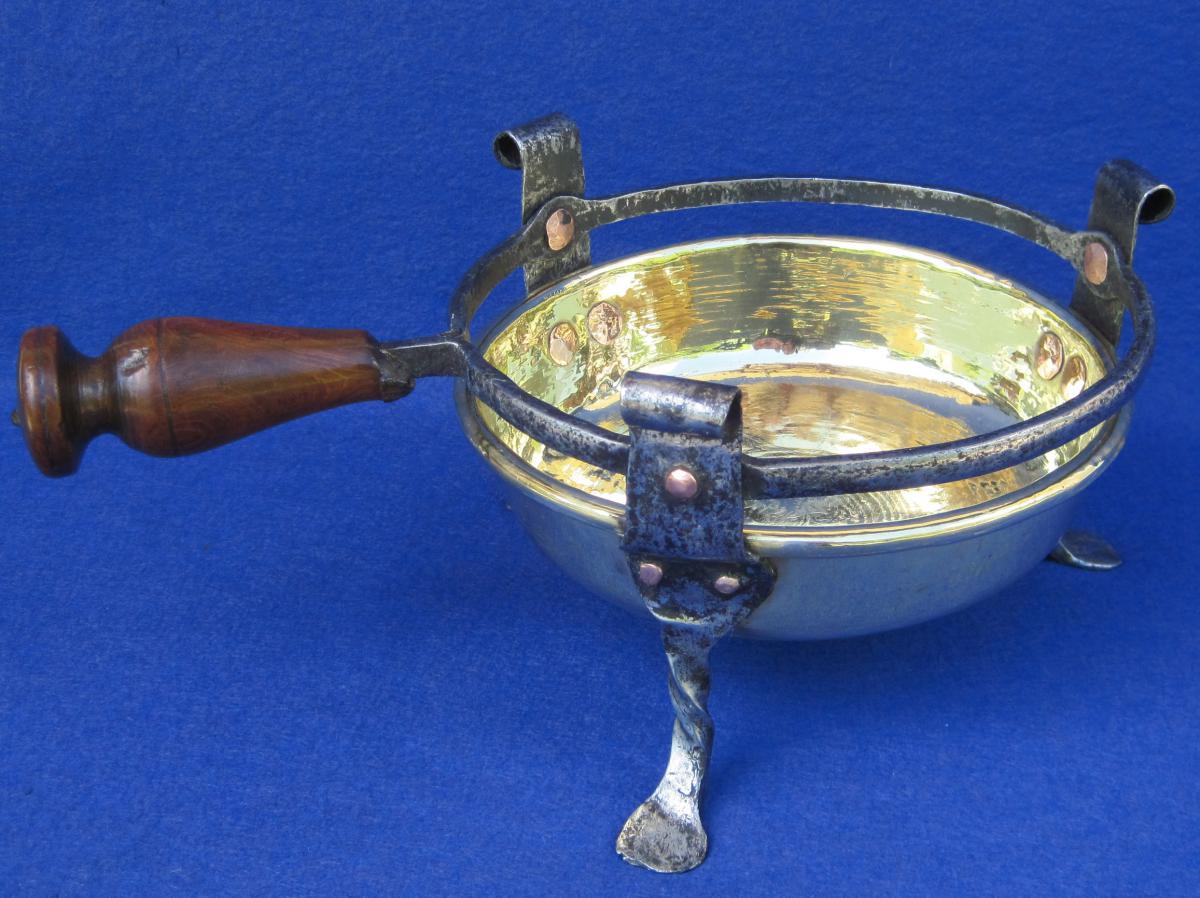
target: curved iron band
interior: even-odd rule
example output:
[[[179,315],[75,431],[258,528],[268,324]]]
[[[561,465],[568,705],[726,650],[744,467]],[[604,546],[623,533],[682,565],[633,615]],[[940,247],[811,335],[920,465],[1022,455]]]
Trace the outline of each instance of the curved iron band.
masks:
[[[610,471],[625,472],[628,462],[629,438],[573,417],[525,392],[491,364],[469,340],[469,323],[494,287],[526,261],[550,253],[543,238],[546,219],[558,209],[567,209],[576,220],[577,235],[599,226],[659,212],[718,205],[770,202],[804,202],[869,206],[951,216],[1006,231],[1049,250],[1081,271],[1085,246],[1095,241],[1104,245],[1111,260],[1108,279],[1096,290],[1119,299],[1131,313],[1134,335],[1129,351],[1105,378],[1062,405],[1026,421],[976,437],[924,447],[831,457],[743,458],[746,498],[791,498],[896,489],[950,481],[993,472],[1031,459],[1082,435],[1109,418],[1135,394],[1152,354],[1156,328],[1153,308],[1146,291],[1109,236],[1102,231],[1070,231],[1031,212],[981,196],[919,186],[870,181],[803,178],[768,178],[689,183],[592,200],[568,196],[553,198],[517,232],[478,261],[460,283],[451,302],[451,331],[445,336],[459,345],[459,363],[436,372],[464,376],[470,392],[511,424],[552,449]]]

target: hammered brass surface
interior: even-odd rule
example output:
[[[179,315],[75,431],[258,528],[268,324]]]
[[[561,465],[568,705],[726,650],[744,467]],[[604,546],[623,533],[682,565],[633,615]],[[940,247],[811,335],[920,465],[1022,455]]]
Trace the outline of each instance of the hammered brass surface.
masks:
[[[536,296],[509,315],[482,341],[487,359],[532,395],[617,432],[625,430],[619,412],[619,383],[626,370],[640,370],[737,384],[742,388],[746,451],[761,456],[848,454],[935,444],[991,431],[1054,408],[1076,385],[1061,382],[1067,371],[1048,378],[1037,373],[1039,343],[1050,332],[1062,342],[1064,355],[1080,359],[1069,373],[1091,384],[1106,372],[1106,362],[1090,336],[1068,315],[1026,289],[973,266],[927,251],[874,241],[803,237],[741,237],[702,242],[653,252],[589,270]],[[747,525],[785,528],[895,523],[966,509],[1028,489],[1072,461],[1100,429],[1027,463],[992,474],[944,484],[877,493],[747,503]],[[624,478],[546,449],[477,403],[483,424],[526,465],[597,500],[620,504],[624,499]],[[549,357],[552,330],[566,322],[579,339],[569,359]],[[597,305],[614,306],[621,319],[596,339]]]

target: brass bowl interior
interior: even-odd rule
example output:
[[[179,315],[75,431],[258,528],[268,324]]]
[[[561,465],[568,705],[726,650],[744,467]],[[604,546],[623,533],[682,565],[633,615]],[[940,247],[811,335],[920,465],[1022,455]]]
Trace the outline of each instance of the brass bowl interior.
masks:
[[[984,433],[1046,412],[1104,376],[1109,362],[1093,336],[1067,313],[1028,289],[971,265],[929,251],[859,239],[769,236],[725,238],[658,250],[586,270],[526,301],[491,329],[482,342],[487,359],[529,393],[570,413],[621,433],[625,428],[619,412],[619,384],[625,371],[638,370],[737,384],[742,388],[746,451],[761,456],[850,454],[937,444]],[[897,523],[967,509],[1036,487],[1083,454],[1102,429],[1098,428],[1060,448],[1007,470],[944,484],[883,492],[747,503],[748,525],[793,528]],[[624,503],[624,477],[553,452],[477,403],[479,418],[495,438],[532,470],[599,503]]]

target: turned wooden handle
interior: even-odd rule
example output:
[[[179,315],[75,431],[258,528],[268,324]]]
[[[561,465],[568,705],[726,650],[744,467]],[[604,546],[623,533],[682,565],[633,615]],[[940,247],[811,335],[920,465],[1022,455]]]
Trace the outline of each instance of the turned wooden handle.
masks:
[[[51,477],[74,473],[89,440],[100,433],[113,432],[133,448],[155,456],[176,456],[207,450],[277,424],[318,411],[369,399],[394,399],[408,391],[412,383],[387,365],[375,340],[363,331],[287,328],[190,318],[166,318],[143,322],[123,332],[100,357],[82,356],[55,326],[39,327],[26,332],[21,342],[18,365],[20,407],[14,417],[23,429],[29,450],[41,471]]]

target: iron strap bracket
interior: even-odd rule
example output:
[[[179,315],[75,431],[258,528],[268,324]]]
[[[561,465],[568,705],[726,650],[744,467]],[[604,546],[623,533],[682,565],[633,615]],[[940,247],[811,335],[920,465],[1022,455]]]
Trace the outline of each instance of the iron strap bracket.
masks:
[[[631,441],[626,483],[626,508],[623,547],[650,612],[662,622],[700,626],[722,634],[735,626],[768,595],[775,579],[771,571],[746,548],[743,532],[744,512],[741,453],[742,435],[740,392],[736,387],[631,371],[622,383],[622,415],[630,431]]]
[[[1126,304],[1115,288],[1111,272],[1121,264],[1132,266],[1133,254],[1139,224],[1157,223],[1168,217],[1174,205],[1174,192],[1140,166],[1128,160],[1117,159],[1104,164],[1098,173],[1087,225],[1088,230],[1101,232],[1109,236],[1120,258],[1111,263],[1102,255],[1089,279],[1086,257],[1084,272],[1076,279],[1070,310],[1089,323],[1114,347],[1118,345]]]
[[[710,681],[708,658],[711,647],[763,603],[775,584],[775,573],[767,563],[750,552],[745,543],[740,390],[732,386],[633,372],[623,379],[621,408],[631,439],[626,485],[626,508],[623,544],[632,574],[649,611],[660,621],[669,670],[669,694],[676,714],[668,767],[654,793],[629,817],[617,840],[617,852],[630,863],[665,872],[679,872],[698,866],[707,852],[707,837],[700,819],[699,804],[713,740],[713,722],[707,710]]]
[[[585,182],[579,129],[571,118],[555,113],[501,133],[494,140],[493,149],[497,159],[505,166],[522,171],[522,225],[527,224],[550,199],[559,196],[584,197]],[[590,265],[590,240],[586,232],[579,232],[565,249],[552,250],[543,235],[540,252],[523,263],[527,295],[531,295],[545,286]]]

